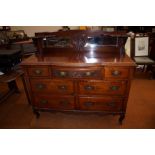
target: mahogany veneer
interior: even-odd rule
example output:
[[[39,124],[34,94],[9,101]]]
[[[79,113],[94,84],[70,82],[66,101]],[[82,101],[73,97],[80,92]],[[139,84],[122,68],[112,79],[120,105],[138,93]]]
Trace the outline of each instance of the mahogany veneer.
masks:
[[[72,33],[67,31],[67,32],[56,33],[38,34],[34,41],[39,49],[35,56],[32,56],[21,63],[25,74],[26,89],[28,93],[28,97],[35,113],[39,116],[39,112],[48,110],[49,111],[55,110],[56,111],[72,111],[98,112],[108,114],[120,114],[119,122],[121,123],[125,115],[130,86],[135,64],[125,53],[122,53],[122,47],[124,47],[124,43],[120,44],[122,38],[128,37],[125,34],[111,33],[104,35],[102,31],[97,33],[85,31],[72,31]],[[117,37],[117,41],[115,45],[111,44],[97,46],[97,44],[90,41],[90,37],[100,36],[101,35],[99,44],[104,36],[104,39],[109,35],[112,39]],[[60,39],[60,36],[67,37],[67,42],[70,38],[70,43],[64,44],[66,40],[62,42],[58,42],[54,45],[56,39]],[[85,47],[86,43],[90,43],[96,47]],[[102,44],[109,43],[104,40]]]

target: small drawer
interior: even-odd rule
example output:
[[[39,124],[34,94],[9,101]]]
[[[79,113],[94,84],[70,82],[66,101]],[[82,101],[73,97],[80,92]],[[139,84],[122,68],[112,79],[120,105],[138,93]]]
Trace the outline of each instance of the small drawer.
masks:
[[[60,96],[62,97],[58,96],[42,95],[37,95],[39,94],[35,95],[34,96],[34,106],[38,108],[48,109],[52,109],[55,110],[53,109],[57,110],[55,109],[64,110],[70,110],[74,109],[75,105],[74,107],[74,97],[70,96]]]
[[[100,79],[102,78],[102,74],[100,69],[92,69],[82,68],[78,69],[77,68],[73,69],[53,69],[52,73],[53,77],[58,78],[78,78],[93,79]]]
[[[118,98],[114,97],[116,98],[114,98],[106,96],[104,97],[80,97],[79,99],[80,109],[83,110],[101,111],[120,111],[122,106],[123,100],[124,99]]]
[[[129,68],[125,67],[127,68],[123,67],[105,67],[104,69],[105,79],[108,78],[116,79],[119,78],[124,78],[122,79],[127,78],[128,78],[129,74]]]
[[[105,94],[118,95],[124,95],[126,91],[126,81],[114,81],[116,82],[110,81],[93,81],[89,82],[85,81],[81,81],[80,83],[79,81],[79,94],[84,95],[90,95],[88,94],[95,95],[101,95]]]
[[[49,75],[49,68],[47,67],[30,67],[32,68],[28,68],[28,72],[29,76],[40,77],[48,77]]]
[[[41,93],[45,92],[43,93],[58,94],[66,94],[70,95],[68,94],[72,95],[74,92],[74,85],[73,81],[62,80],[58,80],[44,79],[32,79],[30,80],[32,91],[34,92]]]

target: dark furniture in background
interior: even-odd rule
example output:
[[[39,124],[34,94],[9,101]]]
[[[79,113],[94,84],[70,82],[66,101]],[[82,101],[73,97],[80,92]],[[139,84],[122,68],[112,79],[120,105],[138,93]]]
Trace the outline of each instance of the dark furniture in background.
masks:
[[[21,51],[22,57],[28,56],[34,54],[36,51],[36,49],[33,43],[31,38],[28,37],[24,31],[24,30],[11,31],[11,29],[2,29],[0,32],[0,49],[4,49],[19,50]]]
[[[22,58],[21,51],[17,49],[12,50],[14,49],[0,49],[0,71],[4,73],[6,73],[10,71],[14,68],[22,61]]]
[[[36,48],[33,43],[32,39],[28,39],[30,40],[20,41],[14,42],[10,45],[10,49],[17,49],[21,50],[22,58],[24,58],[31,55],[35,54],[37,49]]]
[[[23,71],[21,70],[19,70],[19,66],[18,66],[22,59],[21,52],[22,51],[15,49],[17,50],[7,49],[0,49],[0,72],[5,73],[2,75],[0,75],[0,84],[7,84],[9,91],[3,94],[1,89],[0,92],[0,103],[1,103],[7,99],[8,97],[14,93],[19,93],[18,87],[16,81],[16,80],[18,77],[22,77],[23,80]]]
[[[27,53],[31,51],[31,53],[34,52],[32,53],[36,52],[33,50],[34,45],[32,41],[27,43],[28,38],[29,39],[23,30],[17,31],[11,31],[10,27],[3,26],[2,30],[1,28],[0,31],[0,72],[4,73],[4,75],[0,75],[0,84],[7,84],[8,86],[8,92],[2,93],[2,90],[0,90],[0,103],[1,103],[7,99],[8,97],[14,93],[19,93],[18,87],[16,81],[17,78],[20,77],[23,79],[23,71],[21,70],[20,69],[19,65],[23,58]],[[25,42],[26,42],[26,44],[30,43],[32,47],[28,46],[30,47],[29,50],[25,49],[25,47],[21,48],[22,45],[25,44]],[[19,45],[19,41],[22,41],[23,44],[21,45],[20,43]],[[25,41],[24,43],[23,42],[24,41]],[[18,45],[17,43],[18,42]]]
[[[24,75],[23,71],[19,70],[13,70],[11,71],[10,71],[3,75],[0,75],[0,84],[7,84],[8,86],[8,90],[6,93],[2,94],[2,92],[0,92],[0,103],[4,102],[8,97],[14,93],[20,93],[20,92],[19,90],[16,82],[17,78],[21,77],[24,83],[23,77],[23,73]]]
[[[100,31],[87,31],[71,30],[71,31],[48,33],[37,33],[34,42],[37,46],[38,51],[35,56],[32,56],[22,62],[22,67],[25,73],[25,79],[26,87],[25,87],[29,100],[34,112],[38,118],[40,111],[50,111],[73,112],[81,112],[120,115],[119,122],[121,123],[125,116],[130,86],[135,64],[125,53],[124,49],[124,45],[127,37],[126,34],[117,32],[107,33]]]
[[[145,33],[152,32],[152,29],[155,28],[155,26],[115,26],[115,30],[118,31],[122,31],[122,30],[127,32],[131,32],[131,31],[135,33]]]

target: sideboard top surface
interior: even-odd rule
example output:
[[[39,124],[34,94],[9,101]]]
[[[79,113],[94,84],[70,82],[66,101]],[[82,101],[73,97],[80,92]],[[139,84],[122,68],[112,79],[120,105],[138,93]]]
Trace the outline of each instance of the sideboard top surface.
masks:
[[[122,58],[118,55],[113,53],[114,54],[106,54],[103,52],[95,52],[91,51],[87,52],[75,53],[70,51],[66,52],[68,51],[61,52],[51,52],[51,54],[44,55],[43,57],[39,57],[34,55],[24,60],[21,64],[22,65],[47,65],[66,66],[78,66],[108,66],[133,66],[137,65],[125,54]]]

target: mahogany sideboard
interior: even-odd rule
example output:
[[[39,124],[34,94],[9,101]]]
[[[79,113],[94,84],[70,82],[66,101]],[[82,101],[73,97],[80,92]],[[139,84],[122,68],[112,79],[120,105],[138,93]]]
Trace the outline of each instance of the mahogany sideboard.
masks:
[[[69,111],[90,112],[119,115],[119,122],[121,123],[125,116],[127,104],[131,81],[133,74],[135,63],[125,54],[124,47],[126,35],[118,33],[109,33],[85,31],[71,31],[42,34],[36,34],[34,41],[38,49],[36,55],[31,56],[22,62],[22,67],[26,75],[24,75],[26,87],[27,96],[37,117],[39,116],[41,111]]]

